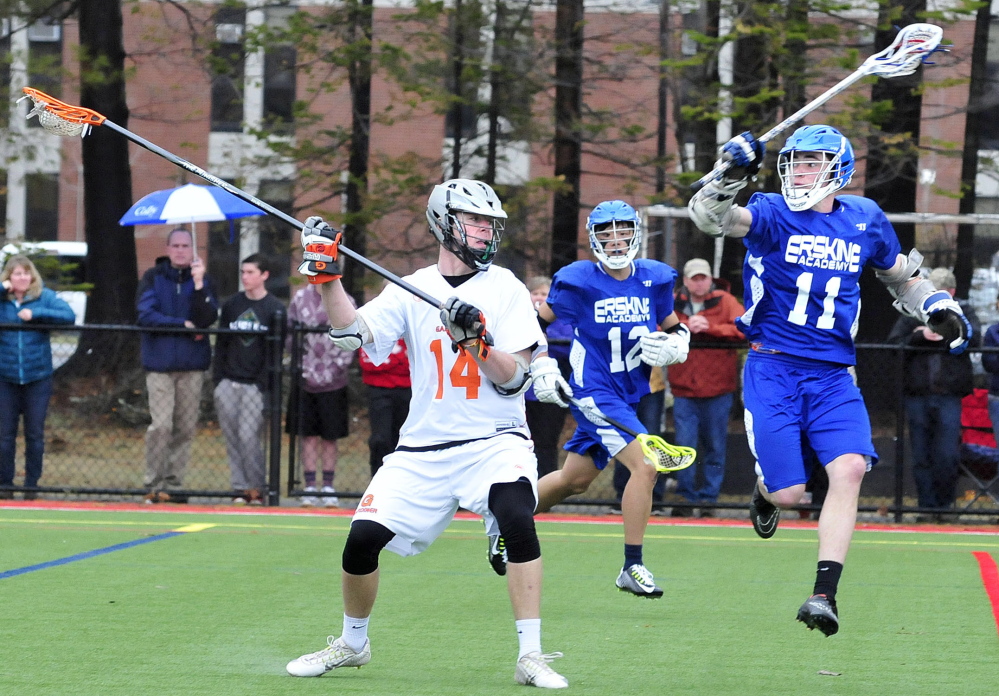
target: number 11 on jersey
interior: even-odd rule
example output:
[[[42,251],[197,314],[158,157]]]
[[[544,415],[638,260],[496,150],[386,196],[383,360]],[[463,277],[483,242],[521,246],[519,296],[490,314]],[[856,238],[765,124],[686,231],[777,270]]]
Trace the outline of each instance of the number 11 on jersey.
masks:
[[[814,275],[812,272],[802,272],[795,281],[798,290],[794,307],[789,313],[787,319],[791,323],[801,326],[806,326],[808,319],[806,311]],[[823,311],[816,321],[816,327],[820,329],[833,329],[835,322],[835,300],[839,293],[841,286],[841,277],[833,275],[825,284],[825,296],[822,300]]]

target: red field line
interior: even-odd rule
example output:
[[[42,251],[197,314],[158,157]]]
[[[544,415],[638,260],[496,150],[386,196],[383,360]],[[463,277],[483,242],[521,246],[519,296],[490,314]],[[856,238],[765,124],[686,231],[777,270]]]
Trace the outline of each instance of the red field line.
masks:
[[[999,631],[999,571],[995,561],[989,553],[979,551],[972,554],[978,562],[983,583],[985,590],[990,602],[994,619],[997,627],[997,631]]]

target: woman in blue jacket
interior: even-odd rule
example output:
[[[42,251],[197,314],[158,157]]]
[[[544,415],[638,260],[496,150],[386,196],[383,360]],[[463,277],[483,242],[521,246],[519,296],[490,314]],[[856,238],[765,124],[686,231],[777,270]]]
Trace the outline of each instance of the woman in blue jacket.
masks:
[[[19,421],[23,414],[25,438],[25,488],[36,488],[41,475],[44,449],[44,424],[52,389],[53,367],[49,331],[15,330],[0,330],[0,486],[12,486],[15,470],[15,442]],[[43,287],[42,279],[32,261],[23,255],[15,255],[8,259],[0,276],[0,324],[72,324],[75,318],[73,309],[52,290]],[[0,498],[11,499],[11,490],[0,490]],[[26,500],[35,499],[37,494],[29,490],[23,495]]]

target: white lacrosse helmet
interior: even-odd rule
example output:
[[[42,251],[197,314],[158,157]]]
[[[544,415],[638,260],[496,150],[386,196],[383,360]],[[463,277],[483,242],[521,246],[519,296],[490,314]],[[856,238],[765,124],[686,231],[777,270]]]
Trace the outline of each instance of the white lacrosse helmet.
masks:
[[[855,170],[855,160],[853,150],[849,140],[834,128],[824,125],[799,127],[788,139],[779,153],[777,166],[782,188],[782,194],[789,208],[793,211],[807,210],[829,195],[849,185]],[[794,166],[803,161],[803,154],[820,154],[824,159],[823,165],[809,184],[795,185],[794,180]]]
[[[586,228],[588,232],[592,251],[603,264],[612,269],[621,269],[627,267],[637,255],[641,242],[641,221],[635,209],[623,200],[604,201],[597,205],[587,218]],[[627,240],[626,253],[609,255],[604,248],[605,242]],[[612,239],[600,240],[597,236],[598,231],[602,233],[630,233],[630,238],[617,234],[612,235]]]
[[[498,249],[504,225],[502,221],[508,218],[493,188],[483,182],[467,179],[452,179],[435,186],[429,198],[426,214],[431,232],[442,246],[450,251],[469,267],[485,271],[491,264]],[[469,213],[490,218],[492,222],[492,239],[484,249],[479,250],[469,247],[465,230],[458,213]]]

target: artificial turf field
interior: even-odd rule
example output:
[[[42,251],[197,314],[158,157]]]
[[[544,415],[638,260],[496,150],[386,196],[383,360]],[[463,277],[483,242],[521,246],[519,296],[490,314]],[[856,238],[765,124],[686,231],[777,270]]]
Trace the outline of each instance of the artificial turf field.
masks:
[[[513,678],[517,644],[504,582],[488,568],[481,522],[459,518],[425,554],[405,559],[383,553],[381,591],[371,622],[373,662],[360,669],[340,670],[317,679],[293,679],[283,671],[287,660],[324,647],[326,635],[340,631],[339,558],[350,517],[330,514],[219,514],[224,508],[170,512],[78,507],[29,508],[15,505],[0,507],[0,694],[138,695],[149,694],[524,694]],[[989,577],[999,556],[999,534],[858,530],[838,597],[842,629],[829,639],[794,621],[795,612],[810,592],[815,566],[815,525],[783,525],[771,541],[758,540],[748,523],[652,524],[647,535],[644,558],[667,594],[656,602],[618,592],[612,585],[623,554],[620,518],[593,523],[554,521],[543,516],[538,523],[545,560],[543,639],[545,650],[565,652],[553,666],[569,679],[572,694],[762,694],[927,695],[999,693],[999,637],[988,590],[999,603],[999,581]]]

